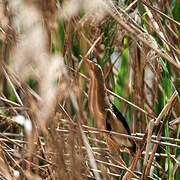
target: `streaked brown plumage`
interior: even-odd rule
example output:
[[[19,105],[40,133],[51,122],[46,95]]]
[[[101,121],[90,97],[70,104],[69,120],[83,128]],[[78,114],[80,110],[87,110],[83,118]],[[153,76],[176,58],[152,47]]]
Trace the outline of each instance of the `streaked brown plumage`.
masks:
[[[115,105],[110,103],[107,94],[105,84],[104,75],[102,70],[100,66],[96,63],[87,59],[87,58],[83,57],[83,59],[89,67],[90,83],[88,95],[88,103],[90,111],[93,117],[95,122],[95,126],[100,129],[104,129],[130,135],[130,130],[128,125],[125,119],[115,106]],[[135,152],[136,148],[136,145],[134,141],[130,139],[118,136],[119,135],[112,135],[110,136],[106,134],[104,134],[106,138],[106,140],[109,150],[112,149],[111,152],[114,153],[117,151],[117,148],[121,149],[122,148],[128,148],[131,152]]]

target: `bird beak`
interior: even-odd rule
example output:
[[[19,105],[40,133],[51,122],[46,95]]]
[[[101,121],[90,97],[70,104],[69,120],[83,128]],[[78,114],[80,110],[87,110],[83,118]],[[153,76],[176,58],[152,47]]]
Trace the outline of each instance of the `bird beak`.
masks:
[[[85,57],[83,56],[82,58],[84,62],[90,66],[91,67],[93,67],[94,63]]]

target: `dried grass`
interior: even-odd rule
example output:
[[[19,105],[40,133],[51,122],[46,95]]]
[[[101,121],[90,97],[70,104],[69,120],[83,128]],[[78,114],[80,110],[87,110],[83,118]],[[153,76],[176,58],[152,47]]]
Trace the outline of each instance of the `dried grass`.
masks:
[[[156,7],[149,1],[99,1],[75,0],[60,1],[30,0],[26,1],[16,0],[11,1],[0,0],[0,86],[1,90],[0,97],[0,179],[98,179],[155,179],[162,178],[174,179],[178,178],[180,143],[179,137],[180,133],[179,119],[180,113],[180,103],[178,94],[180,69],[179,30],[180,23],[175,18],[168,0],[163,6],[162,1],[155,3]],[[89,113],[87,102],[88,73],[86,68],[83,64],[81,57],[95,58],[102,66],[105,74],[107,91],[109,98],[116,103],[121,111],[125,113],[132,130],[132,136],[98,129],[93,127],[93,121]],[[137,151],[132,157],[121,151],[127,166],[120,166],[109,153],[104,139],[97,139],[95,135],[102,133],[113,134],[133,139],[137,145]],[[114,52],[119,53],[113,63],[111,57]],[[145,10],[142,15],[141,8]],[[124,52],[128,50],[128,56]]]

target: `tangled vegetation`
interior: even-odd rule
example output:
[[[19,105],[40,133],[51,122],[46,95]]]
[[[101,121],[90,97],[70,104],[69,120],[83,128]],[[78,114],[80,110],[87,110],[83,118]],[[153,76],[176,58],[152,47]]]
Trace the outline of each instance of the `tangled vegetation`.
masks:
[[[0,89],[0,179],[4,180],[17,179],[73,179],[81,180],[88,179],[151,179],[163,179],[176,180],[180,179],[180,54],[180,1],[176,0],[146,0],[89,0],[0,0]],[[103,70],[109,99],[113,102],[126,118],[132,133],[129,137],[136,142],[137,150],[133,157],[121,151],[122,158],[127,165],[123,167],[114,159],[108,149],[104,138],[98,138],[100,133],[116,133],[120,137],[124,134],[106,131],[95,128],[93,119],[88,107],[88,95],[89,77],[87,67],[83,62],[82,57],[96,60]]]

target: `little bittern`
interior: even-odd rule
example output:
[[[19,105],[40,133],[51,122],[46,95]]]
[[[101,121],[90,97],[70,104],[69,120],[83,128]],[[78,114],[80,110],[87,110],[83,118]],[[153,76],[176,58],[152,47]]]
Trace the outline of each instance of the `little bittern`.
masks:
[[[119,111],[114,104],[110,103],[110,102],[107,95],[105,83],[104,76],[101,66],[96,63],[93,61],[88,60],[87,58],[83,57],[84,62],[85,61],[89,68],[90,83],[88,95],[88,105],[95,122],[95,126],[100,129],[108,130],[130,135],[131,133],[128,125],[125,118],[123,116]],[[129,150],[131,152],[135,152],[136,148],[136,145],[134,141],[128,138],[117,136],[119,135],[114,135],[108,136],[106,134],[106,141],[109,149],[112,149],[111,152],[115,151],[113,150],[116,145],[119,149],[125,148]]]

